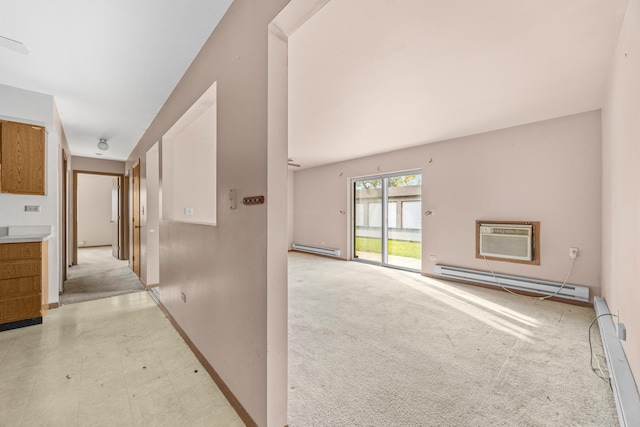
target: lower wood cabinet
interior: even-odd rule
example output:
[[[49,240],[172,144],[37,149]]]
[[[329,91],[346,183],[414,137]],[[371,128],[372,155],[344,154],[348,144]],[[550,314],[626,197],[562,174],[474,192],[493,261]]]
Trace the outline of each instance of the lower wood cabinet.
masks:
[[[0,244],[0,330],[4,330],[22,326],[42,323],[42,318],[48,306],[47,260],[47,242],[28,242],[26,243],[10,243]]]

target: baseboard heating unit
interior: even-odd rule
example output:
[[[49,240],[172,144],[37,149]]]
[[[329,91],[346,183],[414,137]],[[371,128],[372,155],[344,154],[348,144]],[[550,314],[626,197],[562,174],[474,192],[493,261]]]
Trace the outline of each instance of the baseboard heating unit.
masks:
[[[315,254],[328,256],[335,257],[340,257],[340,249],[327,248],[316,246],[304,245],[293,243],[291,247],[293,250],[305,252]]]
[[[594,306],[598,320],[598,324],[603,345],[605,352],[611,383],[619,418],[620,427],[628,427],[640,425],[640,395],[622,345],[617,336],[616,328],[607,304],[603,298],[599,297],[594,297]]]
[[[562,290],[558,291],[562,286],[562,282],[557,282],[495,273],[495,278],[491,272],[454,267],[443,265],[436,265],[434,272],[437,276],[442,276],[444,279],[449,278],[468,281],[477,283],[499,287],[500,285],[510,289],[539,293],[545,295],[551,295],[559,292],[556,296],[583,302],[589,302],[589,288],[584,286],[575,285],[567,283]]]

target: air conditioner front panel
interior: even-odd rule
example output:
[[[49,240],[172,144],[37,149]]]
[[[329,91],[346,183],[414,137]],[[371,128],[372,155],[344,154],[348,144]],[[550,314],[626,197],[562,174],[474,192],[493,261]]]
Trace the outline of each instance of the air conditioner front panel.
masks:
[[[518,260],[531,261],[533,257],[532,244],[532,229],[529,227],[511,227],[503,225],[481,224],[479,231],[479,252],[481,256],[485,256]]]

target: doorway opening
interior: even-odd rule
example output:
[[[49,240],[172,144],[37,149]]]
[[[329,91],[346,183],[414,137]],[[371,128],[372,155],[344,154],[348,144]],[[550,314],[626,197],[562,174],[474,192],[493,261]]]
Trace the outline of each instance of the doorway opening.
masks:
[[[421,209],[422,174],[420,170],[352,179],[352,260],[414,271],[421,271],[422,222]]]
[[[69,237],[73,250],[72,261],[60,300],[62,305],[112,296],[130,292],[144,290],[138,279],[130,271],[128,259],[126,225],[127,210],[126,199],[127,189],[125,176],[121,174],[81,171],[73,171],[73,227]]]
[[[124,219],[126,215],[126,182],[123,174],[117,174],[82,171],[73,171],[73,232],[71,237],[72,241],[72,265],[78,265],[78,247],[103,246],[110,246],[113,257],[122,260],[127,259],[126,226]]]

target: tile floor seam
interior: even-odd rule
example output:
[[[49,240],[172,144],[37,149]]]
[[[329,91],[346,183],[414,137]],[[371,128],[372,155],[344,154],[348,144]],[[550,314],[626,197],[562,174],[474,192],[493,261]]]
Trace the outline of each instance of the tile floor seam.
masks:
[[[160,362],[163,367],[163,368],[172,387],[173,393],[177,395],[176,389],[176,385],[172,378],[168,373],[162,359],[160,359]],[[181,400],[181,399],[178,398],[177,400],[186,418],[186,419],[190,426],[192,425],[191,418],[190,420],[189,415]]]
[[[24,422],[25,416],[32,402],[33,395],[35,388],[37,380],[36,379],[40,376],[36,375],[31,387],[27,400],[27,404],[25,408],[25,410],[21,415],[20,425],[22,426]],[[38,374],[43,368],[43,367],[39,365],[38,368]],[[44,326],[40,325],[37,325],[38,328],[42,328]],[[28,427],[30,426],[26,426],[24,427]]]
[[[124,375],[126,392],[127,392],[127,402],[132,423],[135,423],[134,413],[131,400],[132,392],[130,386],[130,382],[127,375]],[[124,364],[122,358],[122,354],[120,346],[116,341],[116,345],[118,348],[118,359],[120,363],[121,372],[124,374],[125,370],[124,369]]]
[[[80,347],[80,355],[81,353],[80,362],[80,376],[79,380],[81,385],[84,378],[85,365],[84,348],[84,343],[82,339],[81,340],[79,335],[74,335],[75,340],[79,341]],[[80,426],[80,411],[81,407],[80,400],[80,394],[78,397],[76,413],[76,426]]]

